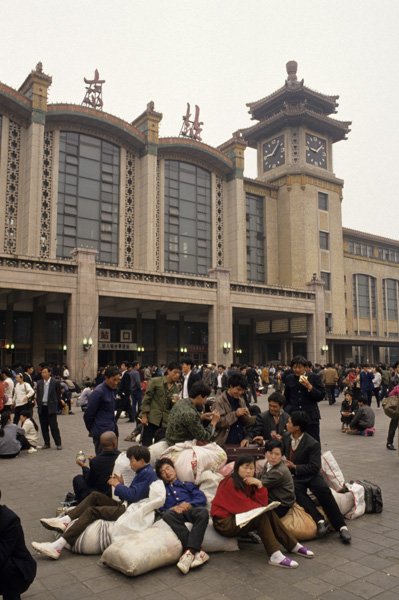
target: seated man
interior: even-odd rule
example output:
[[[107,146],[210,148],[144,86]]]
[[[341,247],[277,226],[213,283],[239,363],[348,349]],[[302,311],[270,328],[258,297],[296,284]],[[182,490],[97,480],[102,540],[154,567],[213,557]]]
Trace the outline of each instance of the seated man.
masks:
[[[320,474],[321,466],[321,451],[320,444],[306,432],[310,419],[304,411],[293,411],[287,423],[287,432],[283,436],[284,451],[286,459],[286,465],[292,473],[295,487],[296,500],[314,520],[317,525],[318,536],[324,535],[330,527],[323,516],[317,509],[316,505],[307,493],[308,488],[317,498],[335,530],[339,532],[342,541],[348,544],[351,540],[351,536],[345,524],[344,518],[339,509],[330,489]]]
[[[166,500],[164,506],[160,509],[164,521],[170,526],[181,542],[183,547],[183,553],[178,562],[177,566],[183,574],[187,574],[190,569],[201,565],[210,559],[201,546],[209,520],[209,514],[206,508],[206,498],[204,493],[192,483],[179,481],[172,461],[167,458],[161,458],[156,465],[156,473],[164,482],[166,489]],[[190,532],[184,524],[188,522],[194,524]]]
[[[45,528],[63,533],[61,538],[51,543],[42,543],[32,542],[32,546],[41,553],[54,559],[58,559],[63,548],[68,544],[72,546],[83,531],[93,522],[98,519],[102,519],[115,522],[126,510],[125,501],[129,504],[136,502],[148,497],[151,483],[157,480],[155,472],[149,463],[150,459],[150,452],[145,446],[133,446],[127,449],[126,457],[130,459],[130,467],[136,474],[129,488],[123,484],[123,477],[115,474],[107,482],[115,488],[115,495],[119,497],[119,502],[99,492],[93,492],[81,503],[66,514],[57,518],[41,519],[41,523]],[[76,519],[76,521],[70,525],[69,524]]]
[[[196,381],[192,386],[189,394],[189,398],[182,398],[173,406],[168,419],[168,423],[166,431],[166,439],[169,445],[171,446],[177,443],[195,439],[199,441],[204,441],[208,442],[212,440],[215,434],[215,428],[220,418],[218,411],[200,414],[197,410],[203,407],[211,391],[210,387],[200,381]],[[202,423],[204,421],[209,421],[205,427]]]
[[[266,441],[273,439],[281,439],[286,430],[286,425],[290,416],[283,410],[285,402],[284,396],[278,392],[273,392],[268,398],[269,410],[257,415],[255,424],[246,436],[250,443],[255,442],[261,445],[265,445]]]
[[[351,420],[349,425],[350,429],[346,432],[349,434],[355,435],[359,434],[366,429],[373,428],[375,424],[375,416],[374,411],[366,402],[364,397],[360,396],[358,399],[358,409],[352,420]]]
[[[246,433],[244,428],[248,426],[250,422],[250,414],[243,396],[248,386],[247,378],[239,372],[233,372],[228,381],[228,389],[215,399],[214,410],[220,414],[220,419],[216,426],[217,434],[215,441],[218,445],[229,444],[247,446],[249,442],[245,439]]]
[[[118,440],[114,432],[110,431],[101,434],[100,441],[102,452],[96,456],[89,457],[90,468],[82,461],[77,458],[76,462],[82,469],[82,474],[74,477],[73,484],[76,502],[80,503],[91,493],[95,491],[100,492],[111,497],[111,488],[108,482],[113,470],[115,461],[120,453],[117,449]]]

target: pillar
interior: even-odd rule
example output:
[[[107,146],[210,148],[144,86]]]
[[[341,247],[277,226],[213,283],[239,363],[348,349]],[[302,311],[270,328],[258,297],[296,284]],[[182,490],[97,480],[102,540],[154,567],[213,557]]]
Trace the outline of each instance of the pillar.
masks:
[[[156,326],[156,355],[155,359],[158,366],[162,363],[166,363],[167,332],[167,318],[166,314],[160,314],[160,311],[157,311]]]
[[[209,269],[210,278],[217,279],[217,300],[216,304],[210,306],[208,314],[209,332],[208,361],[229,365],[233,361],[233,339],[232,308],[230,302],[230,270],[223,268]],[[223,344],[228,341],[231,345],[230,350],[225,354],[223,350]]]
[[[96,286],[96,267],[95,258],[98,250],[79,248],[72,251],[72,258],[77,264],[77,288],[71,294],[68,301],[67,355],[66,360],[72,377],[79,382],[86,377],[93,379],[97,371],[98,361],[98,326],[99,298]],[[92,338],[92,345],[90,349],[84,350],[83,343],[84,338]]]
[[[45,344],[45,318],[46,310],[45,306],[41,306],[39,303],[39,298],[34,298],[33,303],[33,311],[32,332],[32,364],[36,366],[45,360],[44,352]]]
[[[322,346],[326,344],[325,319],[324,292],[324,281],[318,280],[315,273],[312,280],[306,284],[309,290],[315,293],[315,312],[307,316],[307,357],[313,364],[326,362],[322,354]]]

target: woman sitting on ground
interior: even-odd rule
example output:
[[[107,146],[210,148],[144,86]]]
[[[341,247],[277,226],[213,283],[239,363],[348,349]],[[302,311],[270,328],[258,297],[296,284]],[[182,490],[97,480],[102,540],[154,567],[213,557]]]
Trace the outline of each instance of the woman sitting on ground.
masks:
[[[0,420],[0,458],[13,458],[17,456],[21,450],[22,444],[18,436],[24,436],[24,430],[16,425],[12,423],[11,414],[10,412],[2,412]]]
[[[355,415],[358,409],[358,405],[357,401],[353,397],[353,392],[346,390],[344,399],[341,405],[341,411],[342,432],[346,433],[350,428],[350,423]]]
[[[23,410],[20,415],[20,422],[24,431],[25,435],[25,440],[22,440],[22,449],[28,449],[28,453],[32,453],[37,452],[36,448],[38,444],[39,439],[38,432],[38,427],[36,423],[32,420],[31,415],[29,410]]]
[[[266,464],[260,475],[260,480],[264,486],[268,491],[268,496],[270,501],[277,501],[281,504],[274,510],[278,517],[282,519],[295,502],[295,489],[293,479],[291,473],[283,461],[283,444],[281,440],[276,439],[272,439],[266,442]]]
[[[279,542],[290,552],[309,558],[313,558],[314,554],[305,547],[298,543],[291,533],[286,530],[274,510],[264,512],[253,518],[243,527],[239,527],[236,522],[236,515],[258,508],[268,506],[268,492],[259,479],[255,478],[255,462],[253,457],[249,455],[241,455],[235,462],[233,473],[222,481],[219,485],[215,496],[212,502],[211,514],[215,530],[224,537],[235,537],[257,529],[269,557],[269,564],[274,566],[288,568],[296,568],[298,563],[284,556],[280,550]]]

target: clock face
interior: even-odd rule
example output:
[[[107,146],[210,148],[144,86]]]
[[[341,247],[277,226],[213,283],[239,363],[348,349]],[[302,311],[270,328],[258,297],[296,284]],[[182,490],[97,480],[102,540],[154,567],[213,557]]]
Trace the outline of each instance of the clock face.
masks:
[[[266,142],[263,146],[263,171],[266,172],[281,166],[285,163],[285,152],[284,135],[281,135]]]
[[[306,133],[306,162],[313,165],[318,167],[327,168],[327,144],[326,140],[310,134]]]

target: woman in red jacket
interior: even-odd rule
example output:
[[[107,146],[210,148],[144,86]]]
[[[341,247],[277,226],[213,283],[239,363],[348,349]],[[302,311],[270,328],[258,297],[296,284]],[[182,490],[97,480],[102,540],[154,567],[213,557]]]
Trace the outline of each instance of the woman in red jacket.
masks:
[[[313,558],[314,554],[305,547],[298,543],[291,533],[285,528],[273,510],[266,511],[253,518],[243,527],[239,527],[236,522],[236,515],[268,505],[268,492],[259,479],[255,478],[255,463],[254,458],[248,455],[241,455],[235,462],[233,473],[219,484],[218,489],[212,503],[211,514],[215,531],[226,537],[235,537],[254,530],[258,531],[269,557],[269,564],[279,567],[290,568],[298,568],[298,563],[284,556],[280,549],[279,542],[289,551],[308,558]]]

